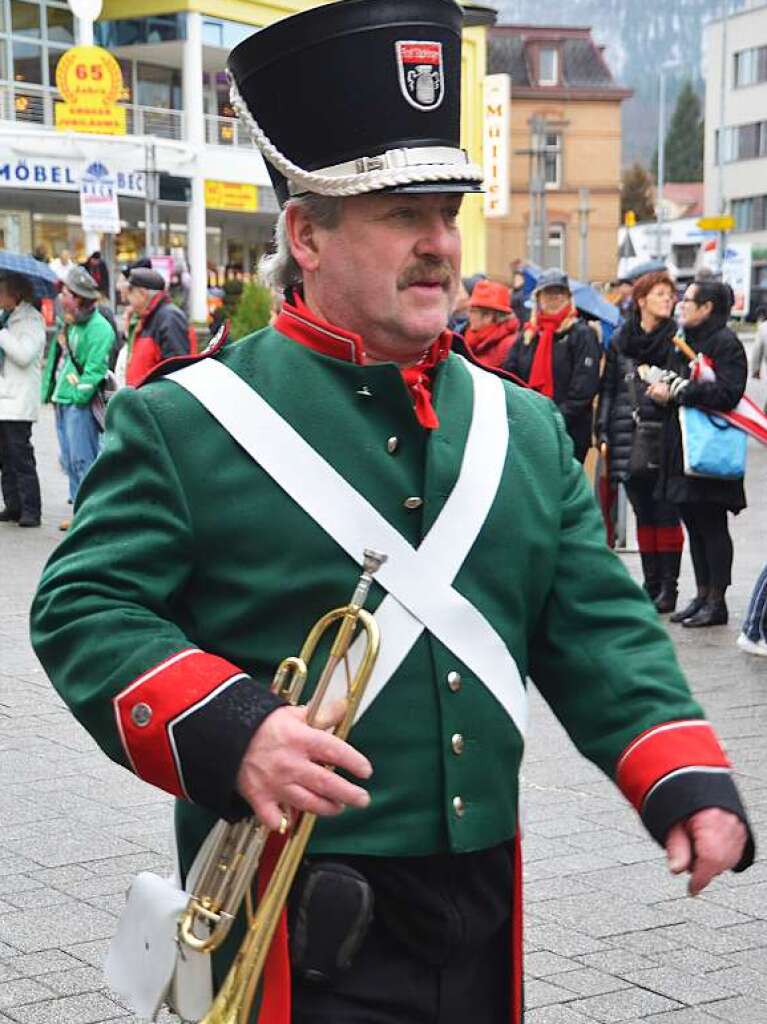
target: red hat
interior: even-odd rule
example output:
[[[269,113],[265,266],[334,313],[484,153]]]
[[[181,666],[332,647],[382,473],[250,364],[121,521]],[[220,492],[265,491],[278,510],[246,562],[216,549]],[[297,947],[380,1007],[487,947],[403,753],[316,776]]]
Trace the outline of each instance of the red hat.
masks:
[[[477,307],[496,311],[508,314],[512,312],[510,301],[510,291],[505,285],[489,280],[480,280],[475,286],[472,292],[469,303],[470,307]]]

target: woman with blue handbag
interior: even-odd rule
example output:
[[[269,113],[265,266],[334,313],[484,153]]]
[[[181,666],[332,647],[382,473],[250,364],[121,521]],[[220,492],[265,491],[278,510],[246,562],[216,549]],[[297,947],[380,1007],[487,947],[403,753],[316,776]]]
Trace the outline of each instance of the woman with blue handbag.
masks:
[[[668,409],[664,427],[663,455],[656,496],[678,505],[687,531],[697,588],[696,595],[685,608],[671,616],[671,620],[689,628],[727,624],[728,614],[724,593],[731,582],[733,547],[727,520],[728,511],[736,514],[746,507],[743,479],[743,437],[714,414],[734,410],[745,392],[748,371],[746,355],[739,338],[726,326],[734,297],[728,284],[706,279],[689,284],[682,303],[680,320],[685,333],[681,349],[672,358],[670,371],[650,387],[648,396]],[[684,445],[691,440],[693,425],[698,432],[696,438],[699,442],[701,425],[710,432],[711,440],[727,456],[705,466],[691,464]],[[690,438],[684,437],[681,422],[685,422],[685,410],[702,410],[690,420]],[[723,436],[726,430],[732,431],[728,439]],[[691,364],[690,353],[697,357]]]

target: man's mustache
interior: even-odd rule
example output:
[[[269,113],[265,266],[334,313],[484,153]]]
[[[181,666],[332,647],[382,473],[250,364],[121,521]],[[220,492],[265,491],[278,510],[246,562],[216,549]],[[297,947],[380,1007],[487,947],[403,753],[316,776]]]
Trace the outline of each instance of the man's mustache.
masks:
[[[445,290],[454,283],[454,271],[450,264],[445,261],[437,260],[422,260],[405,269],[396,282],[399,290],[403,290],[417,283],[439,284]]]

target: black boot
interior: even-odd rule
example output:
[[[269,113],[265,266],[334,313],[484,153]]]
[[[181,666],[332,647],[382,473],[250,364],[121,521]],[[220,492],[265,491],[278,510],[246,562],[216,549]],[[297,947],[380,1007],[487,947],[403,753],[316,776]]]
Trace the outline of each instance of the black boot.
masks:
[[[724,597],[708,599],[701,609],[690,617],[682,621],[682,626],[688,628],[696,628],[722,625],[726,625],[728,621],[728,611]]]
[[[699,591],[698,594],[681,610],[675,613],[670,616],[670,621],[676,623],[680,623],[698,613],[705,605],[707,597],[707,591]]]
[[[682,622],[682,626],[693,628],[722,625],[728,624],[728,612],[725,600],[726,588],[711,586],[708,591],[705,603],[694,615],[687,618]]]
[[[659,556],[654,552],[640,552],[643,576],[643,587],[652,601],[659,595],[661,588]]]
[[[676,608],[678,593],[677,583],[681,564],[681,552],[663,552],[658,555],[661,569],[661,587],[660,592],[654,603],[659,613],[666,613],[673,612]]]
[[[9,510],[6,506],[0,512],[0,522],[17,522],[21,515],[20,511]]]

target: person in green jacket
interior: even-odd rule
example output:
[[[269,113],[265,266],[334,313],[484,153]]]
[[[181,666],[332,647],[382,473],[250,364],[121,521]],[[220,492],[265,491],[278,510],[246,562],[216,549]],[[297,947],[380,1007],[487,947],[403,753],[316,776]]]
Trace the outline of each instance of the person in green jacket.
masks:
[[[32,639],[43,666],[75,714],[114,761],[176,797],[176,831],[183,878],[216,821],[255,816],[271,833],[267,854],[281,841],[280,830],[308,811],[318,816],[289,908],[266,960],[259,1024],[520,1024],[522,1017],[520,770],[526,732],[526,679],[532,678],[581,752],[612,779],[695,894],[721,872],[749,868],[755,847],[725,753],[685,681],[658,613],[606,543],[598,508],[555,403],[478,364],[446,328],[460,278],[462,192],[477,190],[483,174],[459,147],[462,9],[450,0],[357,0],[319,6],[263,29],[230,55],[235,105],[264,150],[282,208],[267,279],[287,295],[276,323],[232,346],[216,340],[204,355],[162,364],[141,387],[122,389],[110,403],[104,450],[82,488],[73,530],[50,558],[32,608]],[[348,742],[306,722],[306,708],[287,705],[268,685],[278,662],[297,652],[314,620],[349,600],[366,546],[387,554],[367,601],[381,629],[381,651]],[[142,939],[132,951],[141,990],[154,962],[174,953],[172,926],[163,947]],[[219,986],[244,927],[245,914],[211,966]],[[178,1007],[182,1018],[199,1020],[203,1013]],[[322,658],[301,700],[310,699]],[[342,712],[326,707],[327,725]]]
[[[42,380],[42,401],[54,403],[61,461],[69,481],[69,500],[74,502],[83,479],[99,452],[100,430],[89,405],[107,372],[110,352],[115,339],[114,329],[96,308],[100,294],[93,279],[83,267],[75,266],[69,272],[61,293],[65,321],[50,347]],[[69,529],[70,521],[65,519],[59,527],[63,530]]]

